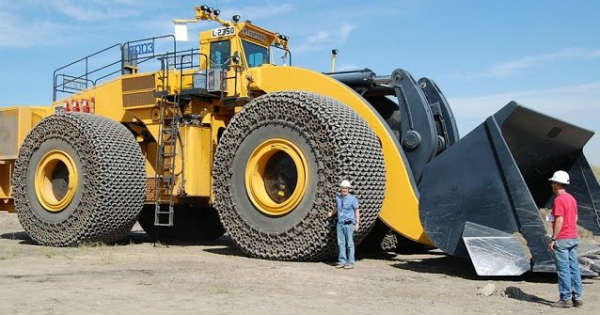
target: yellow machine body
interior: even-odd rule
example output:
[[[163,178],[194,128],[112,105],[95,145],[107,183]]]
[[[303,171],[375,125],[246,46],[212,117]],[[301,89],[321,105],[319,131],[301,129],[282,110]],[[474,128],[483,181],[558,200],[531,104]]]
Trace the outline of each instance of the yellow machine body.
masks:
[[[267,65],[249,71],[249,77],[252,81],[250,85],[251,89],[261,90],[267,93],[289,90],[299,90],[312,92],[331,97],[352,108],[359,116],[365,120],[380,140],[383,152],[386,170],[386,191],[383,205],[379,217],[391,228],[414,241],[429,244],[420,222],[418,199],[400,147],[389,129],[374,108],[352,89],[340,82],[325,75],[306,69],[294,67],[279,67]]]
[[[229,60],[222,96],[211,101],[191,100],[183,111],[199,114],[199,125],[182,125],[177,142],[178,147],[175,168],[176,179],[172,193],[178,202],[184,201],[210,205],[214,199],[211,178],[212,164],[220,133],[225,129],[230,119],[252,98],[268,93],[289,90],[307,91],[330,97],[350,107],[365,120],[381,142],[387,174],[385,196],[379,217],[395,231],[415,241],[426,244],[430,243],[420,223],[418,197],[400,146],[383,120],[372,106],[353,90],[342,83],[326,75],[302,68],[264,64],[252,68],[243,45],[250,43],[267,49],[275,44],[287,51],[287,40],[248,21],[235,23],[218,19],[222,27],[202,32],[199,37],[201,58],[197,69],[168,71],[168,80],[161,79],[162,72],[139,73],[134,69],[133,73],[125,75],[57,101],[48,107],[13,107],[0,109],[0,118],[12,115],[18,117],[16,125],[3,125],[11,134],[16,130],[17,148],[9,152],[0,152],[0,210],[13,210],[10,183],[11,169],[17,154],[18,144],[22,142],[29,130],[42,118],[53,113],[56,107],[64,108],[65,104],[93,103],[93,115],[100,115],[125,124],[136,136],[146,160],[147,187],[146,192],[146,203],[153,203],[156,168],[157,140],[159,136],[159,104],[161,100],[154,92],[161,91],[176,94],[193,86],[193,73],[199,69],[210,69],[211,44],[218,42],[229,42],[231,56],[237,56],[238,60]],[[206,19],[202,12],[198,11],[196,19]]]
[[[14,206],[12,196],[12,190],[10,181],[13,171],[14,163],[18,155],[19,147],[31,129],[44,117],[48,115],[51,111],[49,107],[27,106],[12,106],[0,108],[0,211],[5,211],[14,212]]]
[[[450,106],[435,82],[427,78],[416,80],[404,69],[396,69],[388,76],[378,76],[369,69],[323,73],[292,66],[287,36],[266,30],[236,16],[230,21],[220,19],[219,11],[202,5],[192,20],[173,20],[176,25],[206,20],[219,23],[219,27],[199,33],[199,49],[177,51],[175,37],[170,35],[117,44],[55,70],[53,103],[44,107],[17,106],[0,108],[0,211],[19,212],[20,223],[34,240],[50,246],[68,246],[88,241],[112,241],[126,235],[135,219],[153,240],[165,235],[180,240],[215,240],[227,230],[233,242],[247,255],[269,259],[316,260],[330,257],[337,247],[331,209],[338,180],[348,179],[356,183],[355,192],[363,202],[360,226],[355,227],[357,243],[373,241],[382,246],[390,230],[418,243],[434,246],[453,256],[469,257],[479,275],[520,275],[527,271],[553,272],[554,261],[547,249],[546,230],[538,209],[551,204],[552,192],[542,186],[556,166],[566,169],[572,176],[571,188],[579,203],[580,225],[599,236],[600,188],[581,149],[594,133],[511,102],[461,139]],[[120,69],[91,79],[87,76],[104,68],[74,74],[59,71],[118,46]],[[156,39],[173,39],[173,51],[155,53]],[[56,222],[72,232],[62,235],[44,229]],[[53,133],[64,121],[74,122],[70,132]],[[142,69],[146,60],[159,61],[159,69]],[[275,48],[283,53],[281,66],[273,63]],[[80,137],[89,147],[75,148],[73,137]],[[107,203],[80,202],[79,196],[94,198]],[[52,115],[58,112],[87,112],[91,115]],[[96,197],[98,192],[85,193],[91,187],[114,199]],[[88,175],[104,179],[90,186]],[[73,219],[90,225],[82,228],[69,222]],[[88,152],[109,158],[89,158]],[[332,72],[337,51],[332,50]],[[103,214],[76,218],[98,211]],[[351,219],[337,224],[356,224]],[[57,100],[57,93],[69,94]],[[89,161],[106,163],[100,167]]]

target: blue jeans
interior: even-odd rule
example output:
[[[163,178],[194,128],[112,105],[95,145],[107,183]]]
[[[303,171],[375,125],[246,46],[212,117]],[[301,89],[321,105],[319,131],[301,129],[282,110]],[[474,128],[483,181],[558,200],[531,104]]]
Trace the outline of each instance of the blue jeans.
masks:
[[[346,265],[353,265],[355,262],[355,252],[353,235],[354,231],[354,224],[343,224],[337,223],[337,237],[339,253],[338,259],[338,263]]]
[[[555,241],[554,250],[555,258],[558,276],[558,283],[560,299],[563,300],[570,300],[573,298],[579,300],[583,298],[581,274],[577,255],[578,239],[560,239]]]

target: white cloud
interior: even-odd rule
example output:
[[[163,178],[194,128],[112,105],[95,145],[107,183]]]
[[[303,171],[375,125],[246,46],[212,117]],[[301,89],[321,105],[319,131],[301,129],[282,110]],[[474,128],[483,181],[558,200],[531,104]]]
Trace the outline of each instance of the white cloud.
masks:
[[[345,23],[341,25],[340,30],[340,39],[343,43],[344,42],[347,40],[351,33],[356,27],[356,26],[348,24],[349,23]]]
[[[600,116],[600,81],[549,89],[517,91],[511,91],[497,94],[467,97],[451,97],[447,99],[451,105],[459,127],[463,136],[487,118],[512,100],[529,108],[593,131],[600,131],[598,123]],[[589,160],[596,165],[600,165],[600,135],[595,135],[584,149]]]
[[[331,35],[329,32],[324,31],[320,31],[315,34],[310,36],[309,36],[306,42],[310,44],[318,44],[330,41]]]
[[[0,12],[0,47],[10,47],[23,48],[44,45],[56,42],[56,38],[60,38],[60,35],[65,29],[58,24],[48,21],[33,21],[24,19],[6,12]]]
[[[550,112],[555,115],[568,115],[574,111],[585,110],[589,110],[600,111],[600,81],[588,83],[548,89],[516,91],[512,91],[489,95],[480,96],[448,98],[454,108],[463,111],[465,115],[472,116],[486,116],[491,114],[501,106],[506,104],[512,100],[532,108]],[[600,114],[595,117],[600,117]]]
[[[353,64],[342,64],[338,67],[340,68],[336,68],[336,71],[347,71],[351,70],[364,69],[364,66],[361,66],[363,67]]]
[[[295,9],[293,5],[289,3],[283,3],[281,4],[259,5],[255,6],[239,7],[240,8],[232,7],[224,7],[221,11],[221,16],[225,19],[230,19],[234,15],[240,15],[243,20],[260,20],[273,17],[278,16],[292,12]]]
[[[97,22],[101,20],[117,19],[127,17],[138,16],[141,6],[148,5],[138,1],[128,0],[94,0],[82,1],[66,0],[44,1],[29,0],[15,1],[0,0],[0,47],[28,48],[29,47],[55,45],[73,38],[78,33],[73,31],[73,23],[60,23],[56,16],[65,16],[71,20],[91,22]],[[36,11],[40,14],[35,14],[35,18],[31,17],[31,10]]]
[[[591,58],[600,57],[600,50],[590,50],[579,48],[567,48],[555,52],[532,56],[527,56],[495,65],[489,68],[486,74],[487,76],[498,77],[505,77],[516,73],[522,70],[538,66],[543,64],[562,59]]]
[[[142,3],[133,1],[123,0],[97,1],[84,1],[62,0],[50,1],[46,3],[53,9],[70,18],[80,21],[95,21],[117,19],[128,17],[138,16],[140,14],[139,7]]]
[[[325,48],[325,46],[332,47],[332,45],[338,45],[342,44],[346,42],[350,36],[352,31],[356,29],[356,26],[348,23],[342,23],[337,27],[335,31],[325,31],[321,30],[312,35],[308,36],[305,41],[297,46],[293,47],[293,51],[296,53],[300,53],[304,52],[317,50]]]

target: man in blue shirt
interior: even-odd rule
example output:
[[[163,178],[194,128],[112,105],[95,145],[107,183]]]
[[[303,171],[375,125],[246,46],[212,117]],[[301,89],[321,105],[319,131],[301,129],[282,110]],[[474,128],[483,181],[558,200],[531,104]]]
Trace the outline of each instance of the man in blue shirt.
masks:
[[[347,180],[343,180],[340,185],[340,193],[336,197],[336,207],[333,211],[329,212],[329,217],[333,217],[337,213],[338,222],[337,223],[337,236],[339,253],[338,262],[335,268],[341,268],[350,269],[354,268],[355,258],[355,252],[353,235],[354,231],[358,231],[360,222],[360,217],[359,204],[357,198],[348,192],[352,184]]]

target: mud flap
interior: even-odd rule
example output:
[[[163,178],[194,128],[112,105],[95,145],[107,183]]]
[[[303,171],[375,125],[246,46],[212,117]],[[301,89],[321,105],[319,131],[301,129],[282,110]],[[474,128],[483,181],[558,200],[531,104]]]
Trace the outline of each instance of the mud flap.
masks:
[[[450,255],[471,257],[476,269],[491,275],[514,275],[521,272],[523,255],[517,254],[519,267],[506,270],[502,269],[502,261],[506,260],[505,253],[517,243],[511,239],[489,242],[476,240],[479,235],[473,231],[473,226],[491,233],[494,238],[521,235],[531,256],[530,266],[533,271],[547,272],[555,270],[553,256],[548,250],[548,232],[539,209],[552,206],[553,194],[547,180],[557,168],[567,170],[572,178],[568,189],[579,202],[579,224],[595,235],[600,235],[600,188],[582,152],[583,147],[594,133],[536,112],[511,102],[458,142],[438,156],[426,166],[420,186],[420,217],[427,235],[435,245]],[[469,255],[476,250],[473,244],[477,244],[476,251],[487,254]]]

